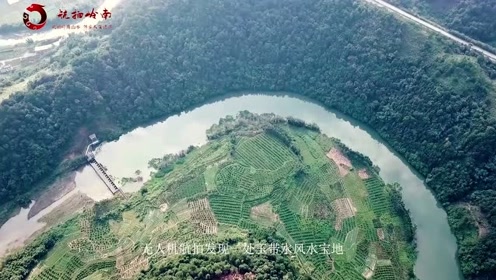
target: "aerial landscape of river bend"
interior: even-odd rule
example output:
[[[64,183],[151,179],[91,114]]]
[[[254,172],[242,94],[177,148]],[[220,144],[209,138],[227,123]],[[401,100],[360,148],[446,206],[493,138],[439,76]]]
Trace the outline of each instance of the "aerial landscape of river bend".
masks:
[[[439,206],[431,192],[426,187],[419,175],[393,151],[371,130],[349,118],[292,94],[252,93],[241,95],[234,95],[167,118],[154,124],[137,128],[121,136],[118,140],[103,144],[97,149],[96,158],[108,169],[108,173],[117,178],[130,177],[138,170],[142,171],[143,180],[147,181],[152,170],[148,165],[149,160],[171,153],[176,153],[192,145],[201,145],[207,142],[205,131],[222,118],[228,115],[235,115],[244,109],[254,113],[273,113],[284,117],[291,116],[319,126],[324,134],[338,139],[350,148],[369,157],[380,170],[379,174],[386,183],[398,182],[402,187],[402,195],[406,207],[410,212],[411,218],[416,227],[416,235],[418,255],[414,270],[417,277],[426,280],[461,279],[456,258],[457,247],[455,238],[449,228],[445,211]],[[0,254],[4,252],[11,246],[19,245],[44,225],[37,220],[76,192],[81,192],[98,201],[112,196],[99,180],[89,165],[76,174],[75,180],[76,186],[74,190],[52,205],[28,220],[28,210],[23,210],[0,228]],[[133,192],[138,190],[143,184],[127,184],[122,187],[125,192]]]
[[[5,12],[0,20],[0,219],[0,279],[44,280],[67,279],[169,279],[228,280],[236,278],[319,280],[342,279],[388,280],[393,279],[496,280],[496,35],[496,0],[422,1],[389,0],[313,1],[172,0],[165,3],[149,0],[99,0],[44,3],[48,26],[35,32],[24,27],[20,17],[30,2],[9,0],[0,5]],[[177,258],[148,258],[142,254],[146,243],[175,241],[250,244],[278,241],[292,244],[321,243],[344,244],[345,255],[311,259],[299,254],[272,260],[235,253],[220,262],[202,254]],[[84,16],[63,19],[63,11],[87,12]],[[111,12],[112,18],[103,17],[102,10]],[[40,19],[34,11],[30,22]]]

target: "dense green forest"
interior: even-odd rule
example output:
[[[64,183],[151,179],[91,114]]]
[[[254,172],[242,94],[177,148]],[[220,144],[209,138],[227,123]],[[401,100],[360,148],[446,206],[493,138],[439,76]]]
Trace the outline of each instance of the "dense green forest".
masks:
[[[234,278],[234,276],[242,277],[241,279],[265,280],[268,279],[312,279],[307,276],[300,275],[298,270],[289,260],[289,256],[283,255],[261,255],[255,254],[251,255],[240,252],[231,252],[227,254],[182,255],[177,258],[172,260],[168,259],[154,263],[148,270],[142,271],[138,278],[141,280],[161,278],[165,280],[182,279],[190,279],[199,280],[210,279],[217,280]],[[277,243],[283,244],[286,241],[276,234],[275,229],[259,229],[249,232],[248,241],[252,244],[263,242],[268,244]]]
[[[44,258],[48,252],[62,236],[59,231],[52,231],[41,236],[32,243],[27,246],[21,251],[8,256],[0,262],[0,279],[6,279],[15,280],[26,279],[32,269],[38,264],[40,260]]]
[[[496,185],[496,138],[493,78],[496,78],[496,67],[482,57],[475,58],[463,55],[470,51],[432,35],[423,34],[410,25],[361,1],[315,0],[263,0],[171,1],[166,5],[150,0],[127,2],[126,17],[116,18],[122,22],[104,39],[96,38],[71,37],[64,42],[64,53],[51,59],[54,65],[71,66],[72,72],[45,77],[31,85],[28,94],[19,94],[3,102],[0,109],[0,203],[15,201],[25,205],[28,200],[27,192],[39,181],[53,172],[61,161],[81,127],[100,127],[98,133],[108,139],[145,122],[176,113],[232,91],[254,90],[295,92],[311,98],[367,123],[375,129],[426,178],[427,183],[444,207],[463,200],[478,205],[488,217],[494,217],[494,189]],[[474,243],[460,242],[460,258],[462,271],[468,279],[492,279],[496,273],[496,219],[492,218],[490,234]]]
[[[142,280],[151,279],[161,279],[165,280],[184,279],[202,280],[207,279],[219,280],[228,279],[251,279],[255,280],[278,279],[300,279],[297,271],[292,264],[288,261],[288,257],[284,257],[279,255],[269,256],[252,256],[241,253],[236,254],[222,255],[186,255],[172,261],[169,260],[154,267],[149,271],[142,274],[138,279]],[[233,278],[236,276],[241,278]]]
[[[444,26],[496,48],[496,0],[387,0],[387,1],[401,6],[409,10],[418,12],[421,15],[432,19]]]

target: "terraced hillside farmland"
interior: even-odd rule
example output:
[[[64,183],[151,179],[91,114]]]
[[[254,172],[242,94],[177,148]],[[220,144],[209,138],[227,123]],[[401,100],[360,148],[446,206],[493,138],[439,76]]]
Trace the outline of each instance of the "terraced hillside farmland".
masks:
[[[298,120],[282,118],[271,114],[257,115],[245,111],[234,117],[226,117],[207,131],[210,142],[202,147],[191,148],[178,155],[169,155],[150,162],[159,170],[138,194],[99,203],[53,231],[61,233],[60,238],[49,251],[46,258],[31,272],[30,279],[42,280],[61,279],[327,279],[411,279],[414,263],[413,232],[408,213],[403,206],[397,185],[385,185],[368,159],[345,148],[339,141],[321,134],[318,128]]]

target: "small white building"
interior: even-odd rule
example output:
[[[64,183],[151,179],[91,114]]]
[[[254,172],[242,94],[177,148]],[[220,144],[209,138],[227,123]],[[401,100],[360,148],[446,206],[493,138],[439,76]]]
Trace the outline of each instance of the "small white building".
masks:
[[[92,143],[98,141],[98,140],[95,134],[91,134],[89,137],[89,139],[90,139]]]

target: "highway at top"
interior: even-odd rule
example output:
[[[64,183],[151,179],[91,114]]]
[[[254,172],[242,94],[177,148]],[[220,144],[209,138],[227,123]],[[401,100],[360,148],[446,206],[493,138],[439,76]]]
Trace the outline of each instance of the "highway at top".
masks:
[[[474,50],[482,54],[487,57],[491,60],[496,63],[496,54],[492,53],[477,46],[472,45],[471,43],[463,39],[452,34],[445,30],[441,27],[437,26],[411,14],[401,9],[382,0],[364,0],[366,1],[386,9],[390,11],[400,15],[413,21],[452,40],[464,45],[470,46],[472,50]]]

